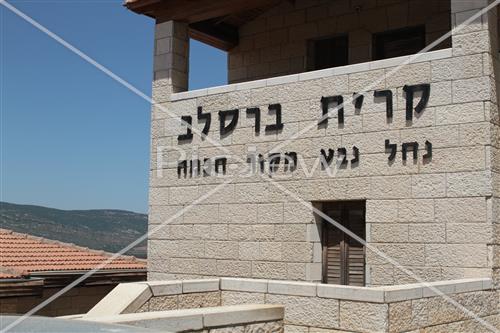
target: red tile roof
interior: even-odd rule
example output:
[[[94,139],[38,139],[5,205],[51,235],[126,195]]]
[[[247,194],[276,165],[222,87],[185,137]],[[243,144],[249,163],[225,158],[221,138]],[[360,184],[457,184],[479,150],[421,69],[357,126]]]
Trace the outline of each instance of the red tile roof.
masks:
[[[19,233],[4,229],[0,229],[0,279],[15,278],[23,277],[35,272],[62,271],[88,271],[96,268],[111,258],[112,254],[81,247],[75,245]],[[99,268],[99,270],[123,270],[146,269],[145,262],[129,256],[120,256],[105,264],[105,266]]]
[[[0,279],[13,279],[20,278],[24,276],[28,275],[28,273],[23,271],[10,268],[1,267],[0,265]],[[1,251],[0,253],[1,255]]]

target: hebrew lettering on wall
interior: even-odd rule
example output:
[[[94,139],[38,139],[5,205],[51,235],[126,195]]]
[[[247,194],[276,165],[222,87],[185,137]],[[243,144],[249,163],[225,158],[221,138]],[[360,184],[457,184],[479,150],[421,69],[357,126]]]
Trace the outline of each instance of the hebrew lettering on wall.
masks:
[[[419,143],[414,141],[411,142],[403,142],[401,145],[402,160],[405,161],[408,159],[408,156],[411,152],[412,160],[418,160]],[[397,149],[398,145],[394,143],[390,143],[390,139],[385,139],[385,145],[386,153],[389,153],[388,160],[390,161],[394,161],[396,157],[397,153]],[[432,143],[428,141],[425,141],[425,153],[422,157],[426,160],[430,160],[432,157]]]
[[[248,156],[247,161],[253,173],[275,173],[281,168],[286,172],[294,172],[300,163],[300,153],[293,151],[287,151],[280,153],[271,153],[267,154],[257,153]],[[227,172],[227,157],[210,158],[177,161],[177,173],[179,178],[209,176],[215,174],[224,176]],[[384,148],[389,162],[395,161],[400,151],[402,161],[413,160],[418,160],[420,155],[424,161],[432,161],[432,143],[427,140],[423,143],[415,141],[406,141],[402,138],[402,143],[395,143],[387,138],[384,143]],[[247,118],[254,117],[253,132],[257,135],[269,135],[283,129],[285,125],[283,121],[283,109],[281,103],[272,103],[267,106],[270,121],[263,125],[261,106],[248,107],[241,112],[246,112]],[[415,114],[418,116],[423,113],[429,102],[431,89],[430,84],[424,83],[412,85],[406,85],[402,87],[405,100],[405,120],[411,123]],[[354,167],[362,163],[360,156],[360,149],[353,145],[351,148],[343,147],[320,149],[318,157],[322,170],[333,168],[334,160],[337,167],[344,168],[349,164]],[[181,116],[182,127],[184,132],[178,135],[178,142],[193,140],[193,134],[199,134],[203,139],[210,134],[212,119],[212,112],[203,112],[203,106],[198,106],[197,111],[197,129],[193,129],[193,116]],[[346,101],[342,95],[321,96],[320,101],[321,116],[317,125],[328,125],[329,120],[336,116],[338,124],[343,126],[346,121],[344,105]],[[218,111],[220,136],[227,136],[234,132],[239,122],[240,109]],[[394,89],[373,90],[373,103],[385,103],[385,115],[388,122],[399,115],[394,110]],[[366,92],[352,94],[349,98],[353,105],[355,114],[360,114],[364,108]],[[264,134],[260,133],[264,125]]]
[[[193,138],[192,127],[192,117],[190,116],[182,116],[181,119],[181,123],[186,126],[186,133],[178,136],[178,141],[183,141],[190,140]]]
[[[219,110],[220,132],[221,137],[230,133],[235,129],[238,122],[239,114],[239,110],[237,109],[232,109],[234,110],[220,111]],[[228,125],[227,123],[226,125],[226,119],[231,116],[231,120]]]
[[[321,97],[322,116],[318,124],[321,125],[327,125],[330,117],[330,105],[334,103],[336,104],[335,109],[338,113],[338,124],[344,124],[344,113],[343,98],[340,94],[335,96],[325,97]]]
[[[246,111],[247,114],[251,114],[254,115],[255,123],[254,129],[256,134],[260,133],[260,129],[261,117],[260,109],[256,107],[252,108],[248,108]]]
[[[203,113],[202,110],[202,106],[198,107],[197,114],[198,120],[204,120],[205,122],[204,128],[202,130],[203,138],[208,135],[210,129],[211,123],[211,113]]]
[[[268,106],[269,112],[274,112],[275,114],[276,119],[275,123],[270,125],[266,125],[265,130],[267,132],[277,131],[283,129],[284,125],[282,122],[282,116],[281,112],[282,112],[281,108],[281,104],[272,104]]]
[[[413,118],[413,111],[419,114],[424,110],[428,103],[430,95],[430,84],[419,84],[417,85],[404,85],[403,90],[406,94],[406,120],[411,121]],[[413,107],[413,98],[416,92],[421,92],[421,96],[420,100],[414,110]]]
[[[386,118],[388,119],[392,119],[393,117],[393,95],[391,90],[381,90],[379,91],[375,91],[374,93],[374,97],[377,98],[381,98],[381,97],[385,98],[386,106]]]

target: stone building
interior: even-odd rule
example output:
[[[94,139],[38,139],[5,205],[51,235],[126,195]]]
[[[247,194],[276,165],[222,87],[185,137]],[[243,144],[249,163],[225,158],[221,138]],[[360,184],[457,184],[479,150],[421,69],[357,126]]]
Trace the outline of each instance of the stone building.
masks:
[[[490,0],[329,0],[183,1],[128,0],[127,8],[156,19],[154,61],[149,224],[153,232],[149,239],[148,280],[157,280],[223,277],[303,281],[325,284],[340,284],[366,287],[403,286],[413,283],[474,278],[492,279],[494,288],[498,285],[499,249],[499,119],[497,96],[498,53],[497,9]],[[228,85],[188,91],[189,37],[228,51]]]

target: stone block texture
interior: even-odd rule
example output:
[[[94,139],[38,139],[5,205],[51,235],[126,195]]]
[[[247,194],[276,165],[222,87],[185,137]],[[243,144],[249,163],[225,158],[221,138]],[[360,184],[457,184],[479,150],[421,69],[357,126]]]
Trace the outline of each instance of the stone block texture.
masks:
[[[287,282],[278,282],[282,285],[288,285],[288,289],[273,289],[262,291],[261,285],[268,282],[270,287],[276,281],[250,280],[240,280],[232,279],[231,283],[221,283],[220,288],[217,292],[209,291],[202,291],[198,293],[180,293],[176,295],[151,297],[137,312],[191,309],[200,307],[229,306],[248,304],[264,304],[281,305],[285,308],[283,321],[285,332],[391,332],[486,332],[499,325],[498,307],[499,303],[498,292],[492,289],[488,279],[439,282],[430,284],[445,293],[446,297],[425,292],[429,285],[419,284],[407,286],[376,288],[344,287],[334,287],[338,289],[352,289],[337,295],[305,294],[302,287],[307,285],[312,288],[322,284]],[[385,298],[372,298],[368,292],[385,291]],[[217,311],[226,321],[231,321],[231,313],[224,313],[221,307]],[[224,326],[229,332],[239,332],[239,326],[211,325]],[[192,302],[182,304],[182,296],[191,296]],[[200,300],[214,300],[200,306]],[[275,330],[269,332],[280,332],[279,327],[273,326]],[[268,332],[263,329],[254,332]],[[421,293],[412,293],[417,289]],[[239,291],[251,289],[256,291]]]
[[[451,22],[449,1],[404,0],[386,1],[375,1],[365,0],[357,1],[341,0],[332,2],[327,0],[313,1],[302,0],[295,3],[285,2],[270,10],[256,19],[244,25],[240,30],[240,44],[229,52],[229,83],[246,81],[304,72],[308,67],[308,40],[329,37],[344,34],[348,36],[349,43],[348,60],[351,65],[372,60],[372,34],[405,27],[424,25],[426,32],[426,43],[429,44],[450,30]],[[450,47],[452,41],[448,39],[438,45],[438,48]]]
[[[499,276],[498,218],[500,185],[500,138],[497,98],[498,49],[495,10],[452,34],[452,56],[433,60],[431,56],[406,66],[393,74],[395,67],[373,69],[362,64],[357,71],[307,80],[229,90],[205,96],[180,98],[162,103],[163,110],[153,109],[150,206],[149,269],[150,278],[188,279],[221,276],[289,280],[319,281],[321,277],[320,219],[314,213],[311,204],[321,201],[366,200],[367,285],[386,285],[416,282],[415,276],[424,281]],[[271,67],[278,75],[304,71],[305,39],[344,32],[360,43],[351,48],[366,47],[366,34],[410,25],[426,24],[429,42],[446,30],[450,21],[457,23],[475,12],[460,0],[423,2],[419,1],[297,1],[293,4],[287,1],[241,28],[241,44],[229,54],[230,82],[270,76]],[[278,144],[284,144],[281,152],[296,151],[301,155],[299,168],[290,177],[280,168],[272,179],[258,175],[242,176],[237,170],[245,165],[249,149],[264,154]],[[345,100],[374,81],[379,83],[366,92],[361,111],[356,111],[352,103],[346,103],[344,125],[340,127],[334,116],[325,127],[318,128],[317,122],[321,115],[321,96],[342,95]],[[197,177],[178,177],[177,160],[192,158],[196,154],[200,159],[228,155],[227,173],[223,176]],[[339,169],[330,177],[317,166],[320,149],[350,147],[354,145],[360,149],[360,163]],[[430,100],[425,110],[410,121],[405,119],[406,96],[402,86],[430,82]],[[175,124],[175,117],[193,115],[193,132],[201,131],[206,123],[196,119],[197,107],[213,114],[209,138],[203,139],[195,133],[191,142],[179,142],[177,136],[186,132],[185,126]],[[231,134],[220,136],[217,112],[239,108],[239,123]],[[387,89],[393,92],[394,114],[392,121],[387,121],[385,105],[373,98],[374,89]],[[272,103],[281,103],[284,127],[281,132],[264,132],[264,126],[275,122],[275,115],[266,111]],[[402,162],[401,143],[419,141],[418,159]],[[256,134],[254,128],[255,120],[244,111],[252,106],[262,109],[262,130]],[[385,138],[398,145],[396,159],[391,164],[384,146]],[[433,159],[423,160],[426,139],[433,144]],[[338,321],[343,311],[352,311],[348,304],[332,313],[330,320]],[[303,129],[299,137],[288,143],[286,138]],[[361,57],[362,52],[352,52],[360,57],[356,61],[368,61],[372,56]],[[170,50],[168,46],[157,43],[157,52]],[[359,3],[363,10],[355,13],[352,3]],[[165,85],[153,90],[168,95]],[[380,251],[405,268],[401,270]],[[366,309],[376,318],[379,309]],[[414,106],[421,97],[415,95]],[[283,68],[277,63],[288,62]],[[212,139],[220,146],[214,147]]]
[[[179,22],[168,21],[156,24],[154,37],[153,88],[153,99],[157,102],[161,102],[169,100],[170,94],[187,90],[188,86],[189,48],[189,40],[188,36],[187,25]]]
[[[282,321],[271,321],[269,322],[264,322],[254,323],[246,325],[240,325],[223,327],[211,328],[206,328],[202,330],[190,331],[184,331],[184,333],[284,333],[284,326]]]

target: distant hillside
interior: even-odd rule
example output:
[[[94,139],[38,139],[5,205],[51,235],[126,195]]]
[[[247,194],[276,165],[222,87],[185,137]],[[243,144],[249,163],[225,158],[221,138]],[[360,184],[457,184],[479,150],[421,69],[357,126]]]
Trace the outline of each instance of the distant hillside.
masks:
[[[19,232],[61,241],[110,252],[117,252],[147,232],[147,215],[121,210],[63,210],[31,205],[22,205],[0,202],[0,228],[10,229]],[[146,258],[146,241],[131,249],[127,254],[143,258]]]

